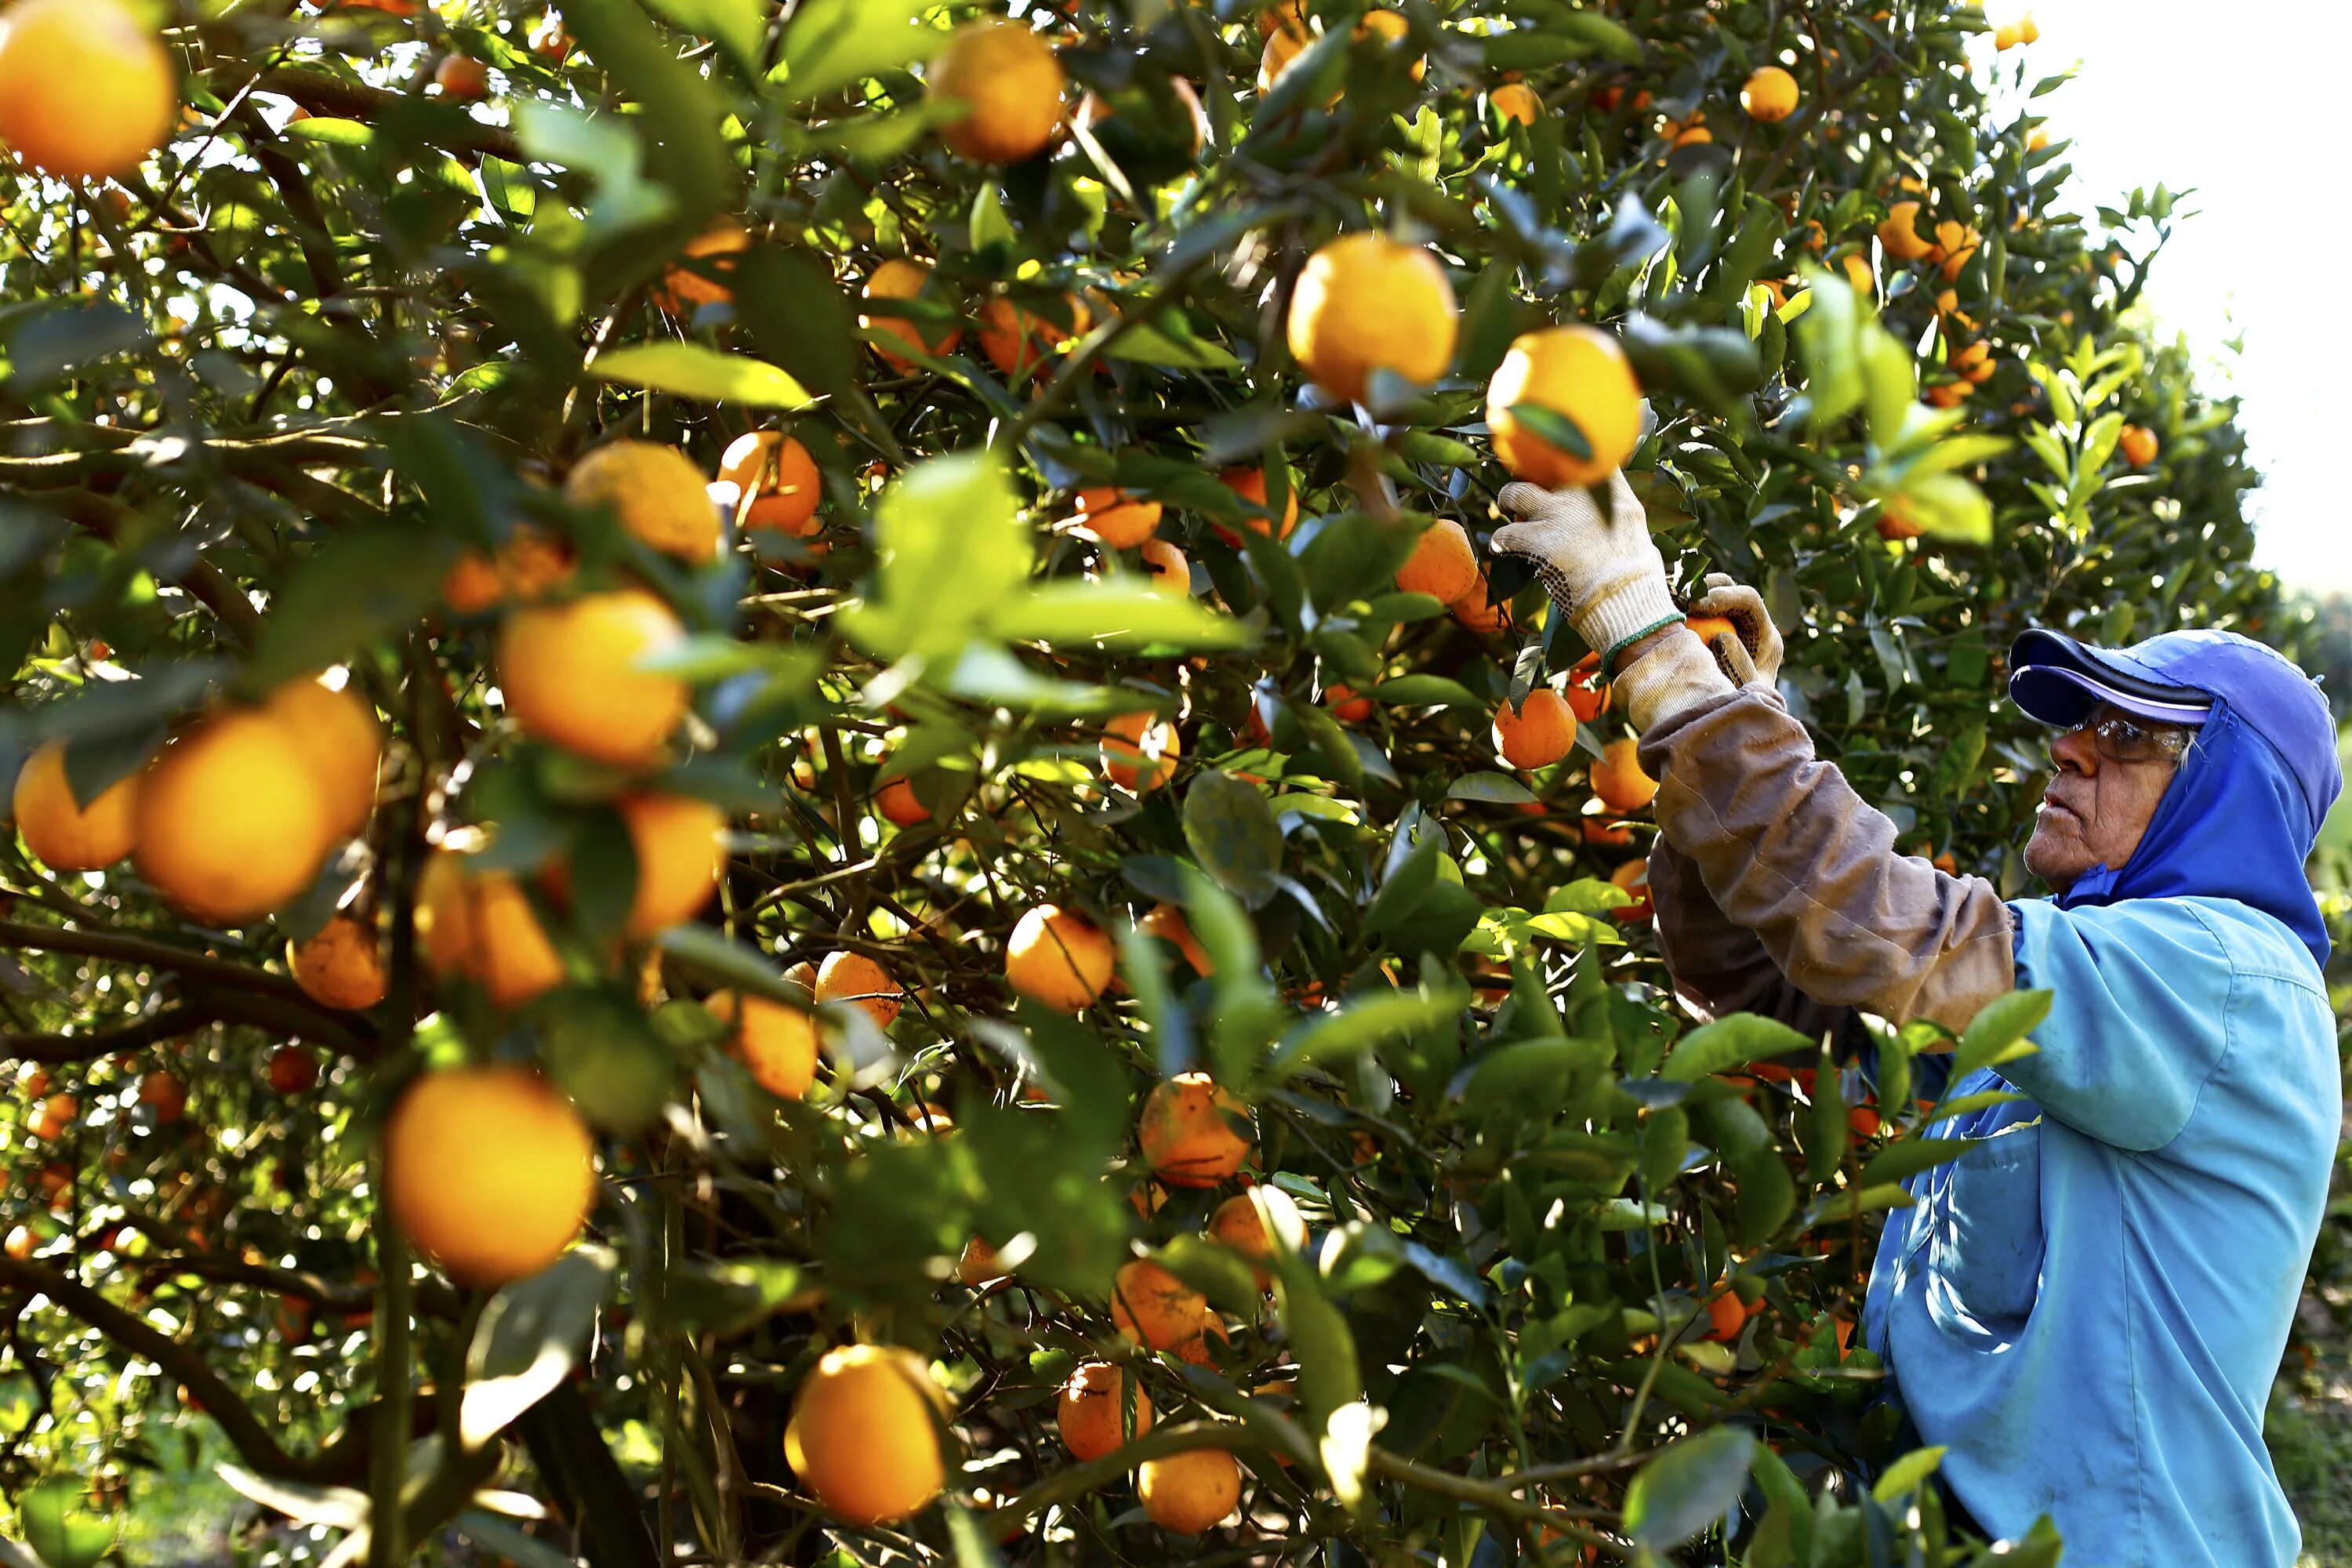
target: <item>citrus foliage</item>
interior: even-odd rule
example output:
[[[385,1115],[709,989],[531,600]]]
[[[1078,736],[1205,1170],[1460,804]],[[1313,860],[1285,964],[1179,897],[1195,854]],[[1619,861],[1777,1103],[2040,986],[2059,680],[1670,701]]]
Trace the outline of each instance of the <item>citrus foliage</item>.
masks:
[[[1927,1455],[1899,1464],[1867,1351],[1849,1342],[1872,1233],[1903,1178],[1952,1156],[1888,1036],[1880,1109],[1809,1039],[1752,1017],[1691,1029],[1642,925],[1648,782],[1538,585],[1481,552],[1502,464],[1580,483],[1624,454],[1681,584],[1721,569],[1761,587],[1790,644],[1783,689],[1830,757],[1927,852],[2027,891],[2013,849],[2039,794],[2039,739],[1999,703],[2007,639],[2032,621],[2110,641],[2184,623],[2262,630],[2274,588],[2250,566],[2233,413],[2118,325],[2146,266],[2053,208],[2064,151],[1989,107],[1981,78],[2018,72],[1977,13],[1544,1],[1073,5],[1047,30],[898,0],[497,5],[352,0],[324,8],[185,7],[164,34],[188,111],[155,153],[16,148],[89,184],[9,174],[0,616],[17,699],[0,738],[24,773],[5,864],[18,1099],[5,1284],[18,1304],[10,1483],[92,1475],[114,1509],[173,1425],[217,1423],[247,1494],[390,1562],[442,1531],[530,1563],[788,1553],[812,1526],[979,1563],[1081,1549],[1162,1559],[1193,1532],[1376,1553],[1859,1563],[1889,1530],[1952,1562]],[[1988,1060],[2032,1026],[2022,999],[1964,1043]]]

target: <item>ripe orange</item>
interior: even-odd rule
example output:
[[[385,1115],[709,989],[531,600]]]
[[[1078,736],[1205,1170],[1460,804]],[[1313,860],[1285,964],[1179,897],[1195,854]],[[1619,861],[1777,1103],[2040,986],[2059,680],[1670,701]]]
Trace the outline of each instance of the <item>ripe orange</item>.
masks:
[[[352,916],[341,914],[331,917],[314,937],[289,947],[289,962],[293,976],[306,994],[323,1006],[341,1010],[362,1010],[378,1005],[386,994],[387,980],[376,931]]]
[[[13,805],[17,829],[28,852],[56,873],[98,871],[123,858],[133,849],[139,775],[135,773],[111,784],[85,807],[77,804],[67,777],[64,742],[53,741],[36,751],[22,768],[14,789]]]
[[[322,679],[290,681],[272,693],[263,710],[299,741],[326,805],[331,836],[339,840],[362,833],[374,809],[384,741],[373,705],[349,680],[340,689],[329,687]]]
[[[35,1138],[44,1141],[53,1141],[62,1136],[79,1117],[79,1101],[72,1094],[56,1093],[44,1099],[33,1117],[29,1129]]]
[[[1214,973],[1213,963],[1191,929],[1182,910],[1176,905],[1162,903],[1155,906],[1137,921],[1137,928],[1142,934],[1168,942],[1176,946],[1198,975],[1206,977]]]
[[[1297,26],[1265,28],[1257,83],[1261,95],[1270,91],[1313,39],[1312,34],[1304,24]]]
[[[1228,1450],[1206,1447],[1187,1450],[1144,1462],[1138,1472],[1136,1492],[1149,1518],[1161,1528],[1181,1534],[1196,1535],[1213,1528],[1234,1512],[1240,1500],[1242,1476],[1238,1462]]]
[[[986,357],[1001,373],[1017,381],[1034,373],[1053,353],[1054,347],[1087,330],[1093,318],[1086,303],[1074,295],[1065,296],[1072,326],[1067,331],[1049,320],[1021,308],[1003,296],[991,297],[978,311],[980,342]]]
[[[1934,242],[1924,238],[1917,233],[1916,223],[1921,205],[1916,199],[1895,203],[1889,209],[1889,216],[1879,226],[1877,231],[1883,247],[1891,258],[1900,263],[1925,258],[1934,247]]]
[[[1482,570],[1472,590],[1450,605],[1450,612],[1456,622],[1475,635],[1491,637],[1505,634],[1511,627],[1508,601],[1489,605],[1490,585]]]
[[[946,1418],[945,1399],[925,1363],[907,1350],[853,1343],[828,1350],[797,1391],[783,1438],[785,1458],[826,1511],[846,1524],[867,1526],[905,1518],[927,1507],[946,1481],[937,1425]]]
[[[32,1257],[39,1244],[39,1237],[30,1226],[20,1224],[9,1229],[4,1243],[0,1243],[0,1250],[5,1250],[8,1258],[23,1260]]]
[[[1439,519],[1421,533],[1412,554],[1395,574],[1395,586],[1402,592],[1427,594],[1448,605],[1468,595],[1479,583],[1479,566],[1474,546],[1463,526],[1450,519]]]
[[[1622,466],[1639,443],[1642,392],[1626,353],[1613,336],[1590,325],[1549,328],[1519,336],[1489,382],[1486,408],[1496,453],[1515,477],[1549,488],[1595,483]],[[1510,410],[1522,403],[1545,407],[1573,421],[1590,446],[1591,458],[1580,458],[1524,427]]]
[[[443,575],[438,591],[445,606],[461,616],[479,614],[506,603],[533,601],[562,586],[572,576],[572,563],[568,548],[538,529],[525,525],[518,527],[494,557],[474,550],[460,555]]]
[[[703,304],[732,300],[730,284],[675,264],[667,268],[650,292],[656,305],[674,315],[686,315]],[[681,248],[681,258],[689,261],[728,257],[750,249],[752,237],[735,217],[722,215]],[[733,262],[720,261],[711,264],[725,277],[732,277]]]
[[[1239,1169],[1253,1147],[1249,1110],[1238,1098],[1215,1084],[1206,1072],[1190,1071],[1161,1081],[1148,1094],[1139,1119],[1139,1144],[1145,1163],[1159,1180],[1172,1186],[1210,1187],[1227,1180]]]
[[[320,1074],[318,1060],[306,1049],[298,1046],[286,1045],[275,1047],[267,1058],[266,1078],[271,1089],[283,1097],[305,1093],[316,1086]]]
[[[1488,94],[1488,103],[1507,122],[1532,126],[1539,118],[1542,111],[1541,100],[1533,89],[1518,82],[1511,82],[1494,88]]]
[[[436,68],[434,80],[443,97],[460,101],[476,101],[488,97],[489,89],[489,71],[486,62],[466,56],[452,54],[444,57]]]
[[[1607,821],[1598,816],[1585,816],[1580,820],[1580,839],[1586,845],[1611,847],[1622,847],[1630,845],[1633,839],[1630,824],[1621,821]]]
[[[1604,744],[1602,761],[1592,765],[1590,780],[1594,793],[1608,808],[1622,815],[1637,811],[1649,804],[1657,792],[1658,783],[1643,772],[1638,762],[1636,740],[1622,736]]]
[[[1712,647],[1718,637],[1729,637],[1736,644],[1741,641],[1737,626],[1727,617],[1700,615],[1685,616],[1685,625],[1689,630],[1699,637],[1702,642]]]
[[[883,261],[869,278],[863,296],[868,301],[907,299],[918,296],[931,277],[930,266],[904,258]],[[910,321],[883,313],[866,313],[859,316],[859,325],[895,336],[929,357],[938,357],[951,352],[961,341],[962,331],[960,327],[950,328],[932,338],[920,337]],[[877,344],[876,353],[889,365],[902,372],[914,368],[914,362]]]
[[[1259,515],[1246,516],[1242,526],[1255,533],[1268,534],[1273,526],[1268,508],[1266,480],[1262,468],[1244,465],[1228,468],[1220,473],[1219,481],[1245,501],[1258,509]],[[1299,507],[1297,490],[1294,483],[1286,500],[1286,509],[1276,537],[1286,540],[1297,525]],[[1241,543],[1241,536],[1222,523],[1213,526],[1217,536],[1226,543],[1237,546]]]
[[[1875,278],[1868,258],[1861,254],[1849,254],[1841,258],[1840,264],[1853,290],[1867,300],[1874,295],[1876,285]]]
[[[508,710],[523,731],[600,762],[639,768],[654,761],[688,706],[688,688],[675,678],[637,669],[638,662],[683,642],[685,629],[665,603],[645,589],[630,588],[583,595],[566,603],[521,607],[509,612],[499,637],[496,666]]]
[[[929,811],[918,797],[908,779],[901,775],[887,781],[878,787],[873,796],[874,804],[887,820],[899,826],[910,826],[929,819]]]
[[[1444,264],[1427,247],[1398,243],[1379,233],[1347,234],[1324,245],[1311,256],[1297,279],[1287,320],[1287,342],[1294,358],[1318,385],[1350,403],[1363,400],[1371,371],[1385,368],[1417,384],[1436,380],[1451,366],[1458,332],[1458,306]]]
[[[725,1047],[744,1063],[753,1080],[776,1098],[798,1100],[805,1096],[814,1079],[820,1051],[815,1019],[804,1010],[748,994],[723,991],[706,999],[703,1005],[715,1017],[735,1027]]]
[[[1184,552],[1173,543],[1154,538],[1145,541],[1140,547],[1141,558],[1150,569],[1150,584],[1154,591],[1171,597],[1189,598],[1192,594],[1190,565]]]
[[[1078,520],[1087,531],[1109,548],[1120,549],[1138,547],[1150,541],[1163,513],[1162,503],[1138,499],[1116,487],[1097,487],[1081,490],[1077,496]]]
[[[2135,425],[2126,425],[2121,434],[2118,444],[2127,462],[2135,468],[2146,468],[2156,460],[2160,447],[2159,439],[2152,430]]]
[[[1263,1263],[1271,1256],[1273,1244],[1256,1204],[1246,1192],[1226,1199],[1213,1213],[1206,1227],[1211,1238],[1236,1251],[1250,1261],[1261,1289],[1266,1287],[1272,1276]]]
[[[636,858],[636,885],[625,930],[629,938],[643,940],[693,918],[713,897],[725,866],[725,815],[716,805],[690,796],[649,793],[625,796],[615,805],[626,826]]]
[[[941,139],[955,152],[978,163],[1015,163],[1042,152],[1057,139],[1064,120],[1066,77],[1052,46],[1029,26],[989,17],[959,26],[928,73],[930,97],[970,105],[969,113],[940,127]]]
[[[1612,883],[1633,897],[1633,902],[1610,910],[1612,918],[1621,922],[1633,923],[1649,920],[1653,912],[1647,880],[1648,863],[1645,858],[1638,858],[1622,863],[1612,871],[1610,879]]]
[[[1051,903],[1029,908],[1017,922],[1006,946],[1005,973],[1014,991],[1055,1010],[1076,1015],[1093,1003],[1108,984],[1115,963],[1111,939],[1084,917]]]
[[[1567,701],[1550,687],[1538,687],[1530,691],[1516,712],[1507,702],[1499,705],[1496,711],[1492,735],[1496,748],[1508,765],[1525,771],[1552,765],[1566,757],[1575,747],[1578,721]]]
[[[1743,108],[1754,120],[1767,123],[1776,123],[1788,118],[1797,106],[1800,95],[1797,81],[1786,69],[1775,65],[1768,65],[1759,68],[1750,75],[1741,89],[1740,100]]]
[[[718,473],[719,480],[735,484],[740,496],[752,498],[741,515],[746,527],[775,529],[797,537],[811,537],[820,531],[821,525],[812,526],[822,497],[822,479],[812,457],[803,443],[778,431],[754,431],[736,439],[722,454]]]
[[[138,1097],[141,1102],[152,1108],[158,1123],[167,1124],[178,1121],[184,1114],[187,1098],[187,1089],[184,1081],[173,1073],[158,1069],[142,1074],[138,1085]]]
[[[887,1029],[896,1018],[904,1004],[904,990],[881,963],[863,954],[841,949],[827,955],[818,969],[814,992],[817,1003],[853,1002],[866,1011],[879,1027]]]
[[[24,162],[63,178],[102,178],[129,173],[165,140],[177,120],[177,67],[152,28],[142,21],[141,13],[120,0],[17,0],[0,21],[0,137]]]
[[[1343,683],[1333,682],[1325,689],[1322,701],[1333,717],[1342,722],[1358,722],[1370,717],[1376,706],[1371,699],[1359,694]]]
[[[535,998],[562,983],[564,966],[521,888],[509,873],[477,873],[467,865],[468,856],[443,847],[429,856],[417,883],[416,927],[420,951],[427,968],[445,978],[467,980],[481,985],[497,1005],[511,1008]]]
[[[1060,1393],[1056,1413],[1058,1430],[1072,1457],[1082,1462],[1100,1458],[1118,1449],[1129,1440],[1124,1374],[1118,1366],[1103,1362],[1086,1362],[1076,1367]],[[1131,1434],[1139,1437],[1151,1429],[1152,1407],[1147,1390],[1136,1388]]]
[[[583,510],[608,506],[625,531],[652,548],[698,564],[717,557],[721,544],[721,524],[700,469],[677,447],[624,437],[595,447],[575,463],[563,486],[564,499]]]
[[[455,1280],[468,1287],[493,1288],[541,1271],[568,1249],[583,1225],[596,1187],[590,1132],[569,1100],[533,1072],[515,1066],[469,1066],[427,1073],[406,1088],[386,1121],[383,1137],[385,1206],[404,1235]]]
[[[1113,1323],[1123,1336],[1153,1350],[1173,1352],[1181,1359],[1200,1364],[1210,1364],[1204,1339],[1213,1332],[1223,1339],[1223,1326],[1203,1296],[1159,1264],[1149,1259],[1134,1259],[1121,1266],[1115,1275],[1111,1304]]]
[[[1105,773],[1114,783],[1139,794],[1147,794],[1174,779],[1181,749],[1174,721],[1148,711],[1139,711],[1112,718],[1105,723],[1106,738],[1101,745]]]
[[[219,711],[175,738],[150,765],[136,794],[134,863],[170,904],[193,919],[226,924],[243,923],[278,907],[309,888],[332,842],[331,807],[299,737],[262,710]]]
[[[1570,674],[1570,683],[1565,694],[1570,710],[1580,722],[1590,723],[1607,709],[1609,699],[1608,682],[1600,679],[1600,654],[1589,654],[1575,666]]]
[[[1738,1340],[1747,1321],[1762,1310],[1765,1304],[1760,1298],[1752,1303],[1744,1303],[1737,1292],[1727,1286],[1706,1302],[1706,1310],[1710,1329],[1703,1337],[1707,1340],[1727,1342]]]

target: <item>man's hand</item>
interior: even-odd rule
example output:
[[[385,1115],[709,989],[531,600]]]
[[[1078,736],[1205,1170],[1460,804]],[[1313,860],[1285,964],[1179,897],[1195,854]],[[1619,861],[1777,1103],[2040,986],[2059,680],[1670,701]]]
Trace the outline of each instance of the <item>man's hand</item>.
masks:
[[[1688,605],[1690,615],[1720,616],[1730,621],[1738,636],[1738,646],[1714,647],[1719,663],[1735,682],[1775,690],[1783,655],[1783,642],[1757,590],[1737,583],[1726,574],[1714,573],[1703,579],[1706,593]]]
[[[1522,481],[1506,486],[1496,498],[1501,510],[1515,520],[1494,534],[1496,551],[1523,556],[1534,562],[1549,595],[1587,645],[1601,653],[1606,668],[1619,649],[1682,616],[1670,596],[1664,559],[1650,536],[1643,510],[1621,471],[1611,474],[1606,513],[1585,489],[1572,487],[1550,491]]]

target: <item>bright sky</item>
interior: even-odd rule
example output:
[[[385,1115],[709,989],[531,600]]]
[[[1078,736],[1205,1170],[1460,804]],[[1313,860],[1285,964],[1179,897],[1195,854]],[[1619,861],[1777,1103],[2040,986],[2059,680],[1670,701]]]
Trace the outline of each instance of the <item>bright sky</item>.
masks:
[[[2352,6],[2342,0],[2265,0],[2221,8],[2204,0],[1990,0],[1985,11],[1997,23],[2031,9],[2041,29],[2040,42],[1999,57],[2003,66],[2025,55],[2029,81],[2077,66],[2075,79],[2036,102],[2057,139],[2071,139],[2076,210],[2096,227],[2095,204],[2123,206],[2133,187],[2195,188],[2191,217],[2177,224],[2145,296],[2168,329],[2186,332],[2212,389],[2241,393],[2252,459],[2266,481],[2248,502],[2258,525],[2257,559],[2292,586],[2352,592],[2352,538],[2340,466],[2352,465],[2340,359],[2347,336],[2331,281],[2352,251],[2352,220],[2326,182],[2344,93],[2344,61],[2352,56]],[[2242,335],[2243,353],[2232,355],[2222,344]]]

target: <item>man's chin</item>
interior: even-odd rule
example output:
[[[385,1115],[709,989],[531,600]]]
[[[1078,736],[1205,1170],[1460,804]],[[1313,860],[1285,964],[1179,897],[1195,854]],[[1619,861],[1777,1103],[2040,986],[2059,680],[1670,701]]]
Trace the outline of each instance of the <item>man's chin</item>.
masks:
[[[2091,868],[2080,844],[2065,835],[2053,832],[2047,818],[2043,819],[2021,855],[2027,870],[2061,894]]]

